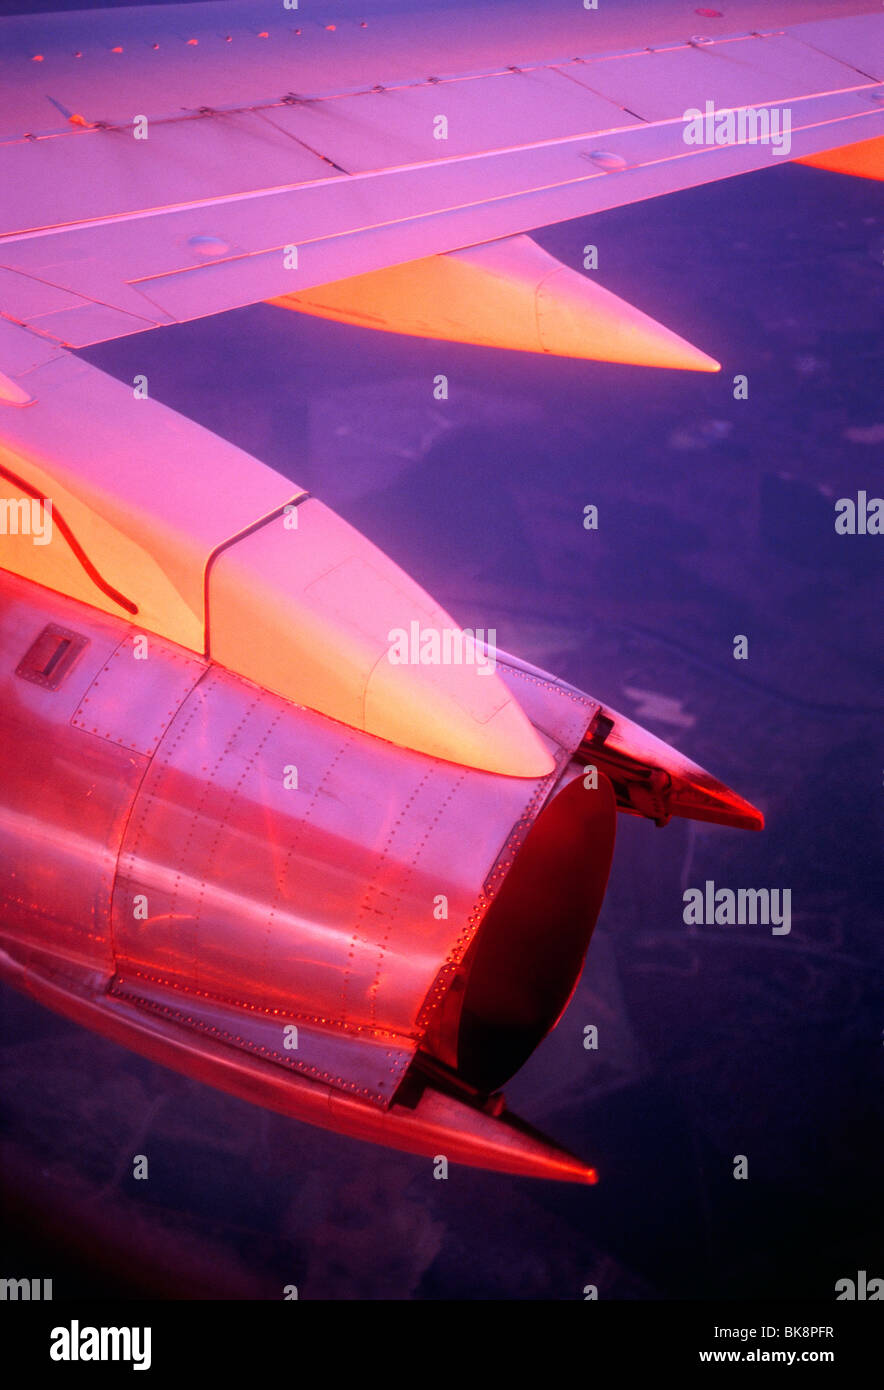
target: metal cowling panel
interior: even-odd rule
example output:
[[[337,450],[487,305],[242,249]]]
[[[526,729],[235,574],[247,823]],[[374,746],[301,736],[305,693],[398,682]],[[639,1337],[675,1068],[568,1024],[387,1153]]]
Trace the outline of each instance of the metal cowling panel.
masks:
[[[79,726],[74,718],[89,690],[118,650],[128,625],[0,570],[0,921],[4,937],[107,974],[114,968],[109,917],[118,851],[135,792],[149,760],[141,752],[95,733],[91,724]],[[43,679],[37,666],[51,658],[52,642],[70,644],[75,660],[64,659],[51,678]]]
[[[517,824],[534,818],[556,779],[508,779],[434,759],[371,737],[271,695],[214,666],[183,704],[159,746],[139,791],[121,851],[113,911],[117,969],[126,979],[227,1005],[356,1034],[379,1031],[404,1040],[418,1037],[421,1007],[445,961],[465,949],[480,920],[484,884]]]
[[[200,992],[162,987],[138,972],[132,977],[117,975],[109,994],[168,1025],[184,1027],[214,1041],[231,1045],[256,1057],[298,1072],[312,1080],[351,1094],[383,1109],[388,1107],[416,1052],[417,1044],[374,1029],[350,1031],[300,1022],[294,1026],[284,1008],[263,1011],[221,1004]]]

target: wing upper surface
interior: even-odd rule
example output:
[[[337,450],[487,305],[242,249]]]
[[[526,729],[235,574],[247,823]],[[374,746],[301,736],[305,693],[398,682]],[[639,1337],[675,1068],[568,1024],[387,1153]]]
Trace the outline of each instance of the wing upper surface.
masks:
[[[686,109],[778,108],[789,111],[791,159],[877,136],[884,116],[884,15],[868,3],[745,3],[728,6],[727,21],[760,26],[734,33],[694,34],[694,7],[671,0],[586,13],[573,5],[485,4],[463,12],[391,5],[361,21],[355,4],[314,2],[296,11],[222,3],[44,16],[1,21],[0,175],[5,191],[0,236],[0,313],[63,345],[77,346],[274,297],[777,163],[777,151],[763,143],[685,144]],[[146,138],[135,138],[134,118],[146,117]]]

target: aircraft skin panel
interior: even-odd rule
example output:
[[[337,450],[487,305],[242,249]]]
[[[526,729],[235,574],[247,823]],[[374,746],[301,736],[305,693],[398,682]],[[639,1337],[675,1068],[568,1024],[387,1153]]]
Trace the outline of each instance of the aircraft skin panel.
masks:
[[[4,756],[0,816],[0,920],[4,934],[17,942],[107,974],[113,970],[110,912],[120,839],[149,759],[145,755],[71,726],[87,692],[119,645],[121,632],[118,620],[89,609],[88,632],[84,633],[77,604],[0,570],[0,744]],[[74,632],[88,638],[57,688],[37,679],[41,666],[25,662],[50,622],[59,628],[58,642]]]
[[[316,499],[310,498],[296,509],[297,531],[287,529],[285,518],[277,519],[223,550],[208,575],[209,645],[213,658],[267,688],[379,737],[458,763],[519,777],[545,776],[553,770],[553,759],[472,637],[463,638],[455,621],[386,556]],[[440,634],[440,660],[420,660],[426,634]],[[444,635],[457,660],[440,661]]]
[[[704,109],[707,99],[718,110],[767,106],[850,89],[868,87],[871,79],[853,67],[802,43],[800,26],[789,35],[770,33],[746,35],[722,41],[633,54],[574,65],[573,80],[631,110],[648,123],[678,119],[688,107]]]
[[[837,22],[817,19],[802,23],[798,32],[790,25],[786,32],[795,34],[804,43],[878,81],[884,81],[884,45],[881,40],[880,7],[850,4],[838,8],[833,15]]]
[[[135,991],[138,978],[237,1006],[354,1031],[377,1028],[402,1037],[421,1036],[417,1021],[440,969],[463,954],[485,911],[484,885],[514,826],[528,813],[523,832],[551,792],[556,778],[504,779],[400,749],[266,694],[214,666],[178,711],[144,778],[122,843],[113,909],[116,966]],[[142,894],[149,906],[146,924],[134,911]],[[446,913],[433,910],[444,884]]]
[[[3,536],[3,564],[36,582],[68,592],[108,612],[138,618],[139,625],[201,653],[205,643],[204,588],[206,566],[215,549],[303,491],[254,458],[158,402],[65,352],[40,365],[38,358],[52,350],[44,341],[16,328],[22,340],[35,344],[39,365],[15,376],[31,399],[23,409],[4,409],[0,415],[0,474],[5,496],[24,496],[15,479],[30,485],[30,496],[49,499],[57,522],[53,544],[35,544],[26,529]],[[104,583],[100,582],[73,556],[68,536],[79,545]],[[158,460],[162,466],[162,486],[157,485]]]
[[[0,379],[0,404],[23,405],[33,403],[34,396],[22,379],[36,369],[65,356],[64,349],[49,337],[28,330],[19,324],[0,317],[0,362],[3,366],[3,375]],[[29,289],[30,312],[34,313],[38,305],[42,308],[49,304],[56,308],[60,303],[56,296],[63,296],[69,301],[74,298],[49,286],[41,286],[36,297]],[[21,282],[24,277],[7,274],[0,281],[4,293],[15,295],[18,291],[18,285],[12,282]],[[3,431],[11,427],[9,415],[5,413]]]
[[[387,1109],[417,1052],[417,1040],[391,1034],[383,1029],[362,1028],[358,1032],[326,1027],[295,1018],[285,1007],[265,1012],[219,1003],[202,992],[178,992],[138,974],[132,979],[125,973],[115,977],[108,994],[138,1008],[302,1074],[333,1089],[351,1093],[380,1108]]]
[[[207,664],[179,648],[146,640],[139,646],[128,632],[95,677],[70,719],[72,726],[145,756],[153,755],[182,703],[206,673]]]
[[[23,231],[196,202],[201,199],[214,199],[284,183],[303,184],[327,177],[333,172],[328,163],[302,146],[259,113],[244,111],[217,117],[172,118],[151,123],[147,141],[134,140],[130,130],[72,132],[57,137],[0,144],[0,173],[4,186],[3,227],[9,231]]]
[[[541,67],[389,89],[281,106],[268,113],[267,120],[352,174],[446,161],[496,150],[519,148],[638,124],[640,119],[624,110],[621,104],[570,80],[583,66],[575,62],[566,68]],[[445,139],[437,138],[437,113],[445,113]]]

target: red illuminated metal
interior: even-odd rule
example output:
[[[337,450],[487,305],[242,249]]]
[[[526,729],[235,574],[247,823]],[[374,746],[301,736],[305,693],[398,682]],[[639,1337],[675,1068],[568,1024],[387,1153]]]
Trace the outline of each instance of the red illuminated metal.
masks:
[[[498,1089],[556,1023],[577,981],[608,876],[622,769],[584,788],[586,741],[605,714],[593,699],[501,654],[497,669],[547,749],[553,771],[538,778],[515,778],[462,766],[391,744],[270,694],[217,665],[152,634],[147,661],[138,661],[129,624],[0,570],[0,975],[50,1007],[168,1066],[281,1113],[407,1151],[515,1173],[593,1183],[597,1173],[509,1114]],[[622,746],[634,749],[639,776],[678,755],[625,723]]]

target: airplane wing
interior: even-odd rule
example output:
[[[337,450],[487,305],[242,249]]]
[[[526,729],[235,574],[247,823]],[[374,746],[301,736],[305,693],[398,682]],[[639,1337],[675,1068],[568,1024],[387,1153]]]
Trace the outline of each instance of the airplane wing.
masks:
[[[580,4],[578,0],[482,0],[461,9],[405,0],[304,0],[270,4],[233,1],[0,19],[0,175],[4,192],[0,234],[0,314],[54,345],[77,347],[266,300],[375,327],[572,355],[714,370],[718,364],[581,275],[549,260],[525,235],[534,228],[795,159],[880,178],[884,161],[884,15],[877,0],[737,0],[722,11],[677,0]],[[9,402],[26,367],[15,352],[1,364]]]

